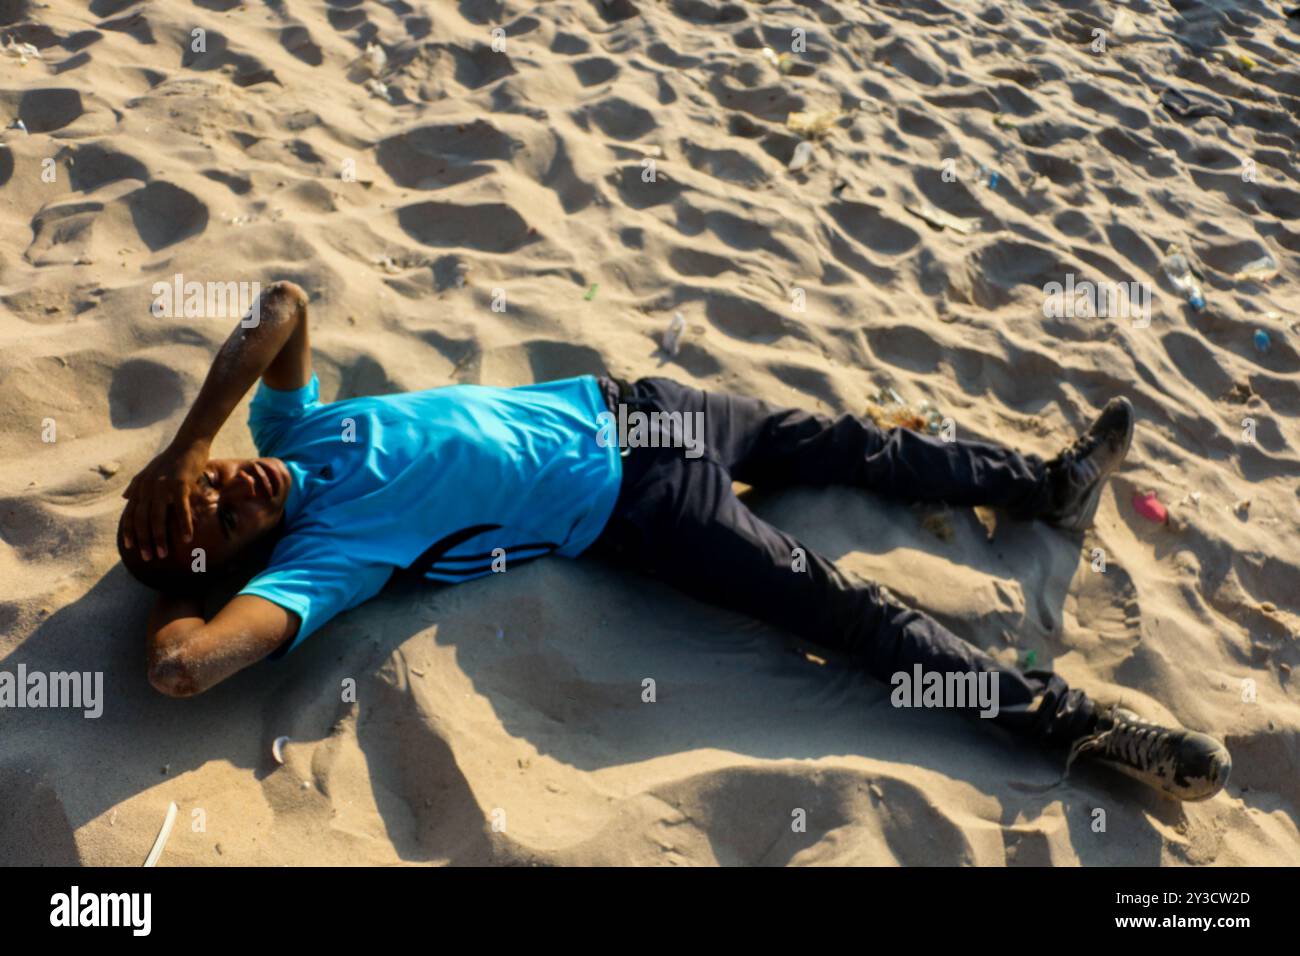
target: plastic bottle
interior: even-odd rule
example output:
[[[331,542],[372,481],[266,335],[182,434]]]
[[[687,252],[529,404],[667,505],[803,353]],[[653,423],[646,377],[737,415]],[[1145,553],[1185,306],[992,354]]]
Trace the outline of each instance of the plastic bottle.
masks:
[[[1247,279],[1261,281],[1271,278],[1277,274],[1279,270],[1278,264],[1271,254],[1267,254],[1244,265],[1238,272],[1233,275],[1233,280],[1242,280]]]
[[[1187,259],[1182,253],[1172,247],[1162,264],[1162,269],[1171,283],[1198,312],[1205,307],[1205,300],[1201,287],[1192,272]]]

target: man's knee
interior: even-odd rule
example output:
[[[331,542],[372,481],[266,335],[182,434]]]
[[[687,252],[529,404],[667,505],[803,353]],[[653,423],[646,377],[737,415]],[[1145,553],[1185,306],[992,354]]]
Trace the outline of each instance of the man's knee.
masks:
[[[306,308],[308,301],[308,297],[305,291],[297,284],[288,280],[278,280],[270,285],[261,295],[261,310],[266,311],[270,310],[281,311],[287,314],[294,314]]]

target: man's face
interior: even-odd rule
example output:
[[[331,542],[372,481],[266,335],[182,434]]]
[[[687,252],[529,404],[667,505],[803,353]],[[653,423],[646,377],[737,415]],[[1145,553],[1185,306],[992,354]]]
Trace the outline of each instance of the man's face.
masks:
[[[179,550],[187,562],[192,548],[203,548],[210,566],[219,566],[278,524],[282,518],[292,479],[284,463],[275,457],[254,459],[213,459],[208,462],[198,488],[191,497],[194,532],[192,541]]]

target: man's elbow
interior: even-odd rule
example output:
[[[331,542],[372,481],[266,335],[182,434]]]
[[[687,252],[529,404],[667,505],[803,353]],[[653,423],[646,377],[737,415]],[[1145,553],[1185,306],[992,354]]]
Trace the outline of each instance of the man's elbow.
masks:
[[[271,284],[262,294],[260,304],[260,311],[270,311],[285,318],[296,319],[303,315],[309,300],[305,291],[297,284],[288,280],[278,280]]]
[[[195,696],[205,688],[201,685],[189,664],[179,654],[160,658],[150,663],[148,674],[149,683],[159,692],[172,698],[185,698]]]

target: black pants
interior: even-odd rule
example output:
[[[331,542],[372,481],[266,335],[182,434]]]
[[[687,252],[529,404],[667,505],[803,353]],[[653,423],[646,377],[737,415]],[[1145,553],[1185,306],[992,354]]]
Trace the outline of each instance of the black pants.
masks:
[[[611,411],[702,413],[702,454],[681,447],[681,435],[659,434],[660,444],[678,446],[626,448],[622,486],[614,511],[592,552],[650,572],[700,600],[742,612],[849,656],[872,676],[888,683],[898,671],[912,675],[918,663],[925,672],[990,673],[997,682],[999,710],[994,722],[1043,744],[1061,747],[1092,730],[1096,717],[1095,703],[1051,672],[1006,668],[923,613],[905,606],[876,584],[846,577],[833,563],[754,515],[733,493],[732,479],[757,488],[845,484],[908,500],[998,506],[1026,518],[1043,511],[1048,493],[1041,459],[980,442],[946,442],[906,429],[881,430],[869,420],[846,415],[834,419],[727,394],[703,392],[660,377],[631,383],[600,379]],[[803,570],[796,570],[796,555],[803,555]]]

